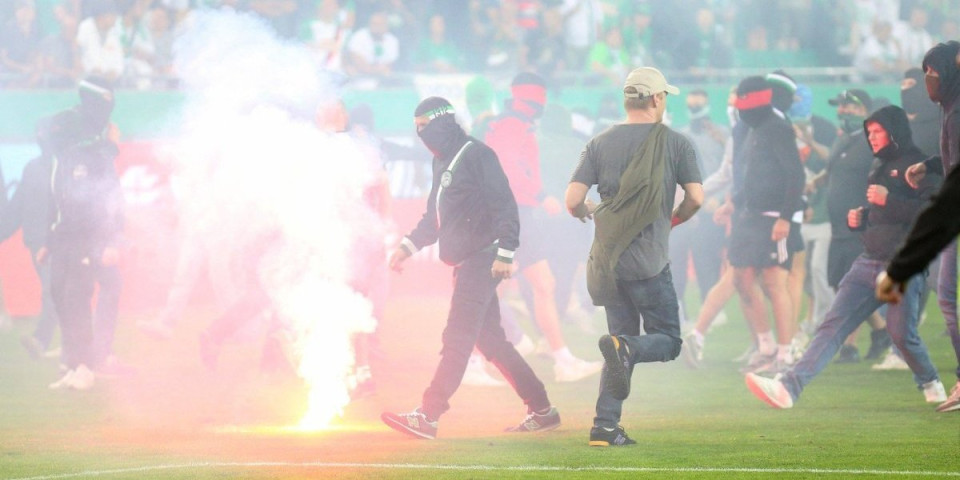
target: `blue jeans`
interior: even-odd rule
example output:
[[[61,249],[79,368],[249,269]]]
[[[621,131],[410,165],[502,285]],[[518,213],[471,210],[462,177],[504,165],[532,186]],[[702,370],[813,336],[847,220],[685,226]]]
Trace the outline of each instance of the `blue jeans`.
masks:
[[[678,301],[673,285],[669,264],[657,275],[649,279],[634,281],[617,281],[621,302],[616,306],[605,306],[609,333],[619,337],[628,345],[630,353],[630,365],[629,374],[632,375],[633,364],[651,362],[665,362],[675,359],[679,354],[682,341],[679,320]],[[596,414],[594,425],[614,429],[619,423],[622,411],[622,401],[614,398],[601,388],[596,405]],[[641,335],[641,316],[645,334]]]
[[[938,304],[943,315],[951,340],[957,360],[956,376],[960,379],[960,329],[958,329],[957,304],[957,242],[955,240],[942,251],[937,288]]]
[[[868,259],[861,255],[854,262],[851,268],[840,282],[837,295],[823,322],[817,329],[814,337],[805,353],[796,365],[782,376],[782,382],[796,401],[803,389],[832,359],[848,335],[883,304],[875,296],[875,280],[878,274],[885,270],[886,262]],[[925,345],[918,334],[919,304],[926,273],[911,278],[901,301],[898,305],[889,305],[887,315],[887,329],[893,342],[902,353],[904,359],[914,373],[914,380],[919,385],[938,379],[938,374],[931,362]]]

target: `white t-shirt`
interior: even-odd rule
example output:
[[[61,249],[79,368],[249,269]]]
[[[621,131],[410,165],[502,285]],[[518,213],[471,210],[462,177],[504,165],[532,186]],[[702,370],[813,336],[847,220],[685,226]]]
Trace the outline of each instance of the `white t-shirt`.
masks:
[[[392,65],[397,59],[399,55],[399,46],[397,38],[389,32],[383,35],[379,41],[375,40],[367,28],[363,28],[355,32],[349,41],[347,49],[350,53],[358,55],[367,62],[374,65]]]
[[[902,57],[912,65],[920,65],[925,54],[935,43],[931,35],[926,29],[920,28],[915,29],[906,22],[898,22],[894,30],[894,36],[900,44]]]
[[[564,16],[570,14],[565,23],[565,37],[568,46],[581,49],[587,48],[595,43],[598,38],[597,33],[603,19],[602,6],[598,0],[564,0],[560,10]]]
[[[105,38],[101,37],[100,33],[97,28],[93,17],[88,17],[79,24],[76,40],[80,51],[81,61],[85,74],[98,74],[117,77],[123,73],[124,67],[124,53],[121,40],[121,31],[119,20],[108,32]]]

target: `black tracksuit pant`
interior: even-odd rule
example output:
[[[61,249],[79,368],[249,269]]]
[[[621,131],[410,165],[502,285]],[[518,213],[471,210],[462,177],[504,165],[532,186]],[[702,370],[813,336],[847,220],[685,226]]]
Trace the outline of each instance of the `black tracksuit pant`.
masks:
[[[544,386],[523,358],[507,340],[500,324],[500,307],[496,291],[499,280],[492,277],[491,268],[495,255],[494,249],[488,249],[472,255],[454,269],[454,289],[447,321],[442,337],[441,359],[430,385],[423,394],[422,410],[430,420],[435,420],[449,409],[449,400],[460,385],[470,355],[475,345],[486,358],[496,366],[530,410],[541,410],[551,406]]]

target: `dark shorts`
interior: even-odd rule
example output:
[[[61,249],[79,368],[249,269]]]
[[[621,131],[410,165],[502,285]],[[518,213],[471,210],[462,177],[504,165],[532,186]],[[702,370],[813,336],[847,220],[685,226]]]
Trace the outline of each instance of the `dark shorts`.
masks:
[[[790,270],[794,253],[803,250],[803,242],[800,233],[800,225],[792,222],[788,237],[780,242],[771,241],[771,234],[776,218],[748,213],[734,214],[728,250],[728,258],[731,265],[736,268],[763,268],[778,266]]]
[[[544,228],[547,220],[547,215],[542,209],[525,206],[518,207],[520,226],[520,245],[516,252],[514,261],[518,264],[520,269],[526,268],[542,260],[546,260],[551,249],[550,245],[548,229]]]
[[[828,284],[835,289],[838,289],[841,280],[851,268],[854,262],[864,251],[862,242],[858,236],[850,237],[832,238],[830,244],[828,254]]]

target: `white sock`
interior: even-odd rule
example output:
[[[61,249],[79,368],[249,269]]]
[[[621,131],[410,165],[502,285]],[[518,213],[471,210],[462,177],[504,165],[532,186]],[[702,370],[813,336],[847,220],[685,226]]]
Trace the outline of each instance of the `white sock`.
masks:
[[[695,328],[692,332],[696,345],[702,348],[704,344],[705,340],[705,335],[701,333],[697,330]]]
[[[570,363],[575,361],[576,359],[571,352],[568,347],[565,346],[559,349],[553,350],[552,354],[556,363]]]
[[[791,344],[777,344],[777,360],[787,362],[791,360]]]
[[[762,354],[766,355],[770,355],[776,352],[776,343],[774,339],[773,335],[771,331],[766,332],[757,334],[757,343],[758,351]]]

